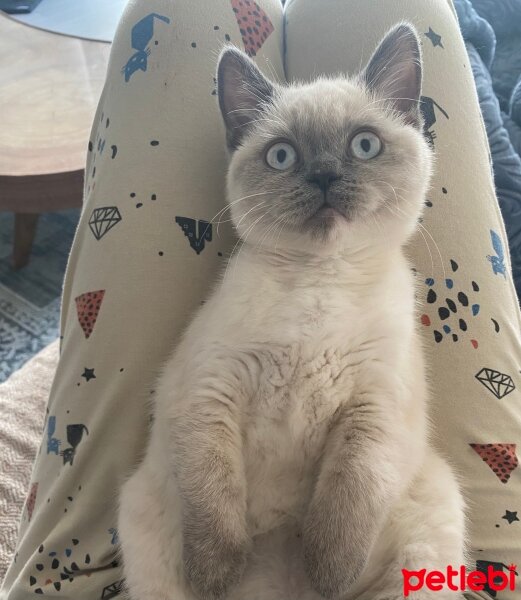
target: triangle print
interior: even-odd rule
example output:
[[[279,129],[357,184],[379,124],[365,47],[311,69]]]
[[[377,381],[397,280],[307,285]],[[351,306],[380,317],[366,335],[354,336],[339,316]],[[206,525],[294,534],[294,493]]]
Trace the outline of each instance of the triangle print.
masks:
[[[492,470],[500,480],[501,482],[506,484],[510,478],[511,474],[518,466],[518,458],[516,454],[516,444],[510,443],[498,443],[480,444],[472,443],[469,444],[472,448]]]
[[[238,24],[244,45],[244,49],[247,55],[251,57],[255,56],[274,29],[273,24],[265,12],[257,3],[252,0],[231,0],[231,4]]]
[[[99,290],[95,291],[87,292],[75,298],[78,320],[87,340],[92,333],[99,313],[104,296],[106,290]]]

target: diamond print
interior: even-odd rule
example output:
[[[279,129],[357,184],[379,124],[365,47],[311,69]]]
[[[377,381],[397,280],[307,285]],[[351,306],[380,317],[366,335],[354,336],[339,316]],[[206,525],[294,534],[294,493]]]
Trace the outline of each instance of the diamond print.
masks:
[[[122,220],[121,214],[116,206],[108,206],[94,209],[89,220],[89,226],[93,234],[98,241],[111,229]]]
[[[482,368],[475,376],[481,383],[499,399],[503,398],[515,389],[515,385],[511,377],[496,370],[488,368]]]

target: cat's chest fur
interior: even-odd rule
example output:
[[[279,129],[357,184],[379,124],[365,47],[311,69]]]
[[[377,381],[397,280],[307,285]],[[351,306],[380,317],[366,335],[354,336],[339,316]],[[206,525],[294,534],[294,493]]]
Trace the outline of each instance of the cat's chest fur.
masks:
[[[262,534],[292,520],[298,526],[307,508],[323,449],[340,407],[349,404],[363,375],[363,365],[384,355],[395,356],[399,354],[395,332],[408,330],[410,317],[409,302],[402,302],[395,291],[400,288],[399,297],[412,291],[404,270],[398,268],[393,277],[375,277],[375,285],[352,283],[340,267],[330,264],[314,266],[299,272],[295,266],[266,265],[254,256],[244,256],[232,266],[224,283],[208,301],[189,330],[179,354],[187,359],[185,364],[216,364],[214,372],[220,387],[230,377],[242,438],[242,452],[247,493],[247,517],[251,535]]]
[[[256,391],[246,402],[243,409],[243,455],[248,488],[248,519],[252,534],[262,533],[290,520],[300,521],[308,501],[318,458],[321,454],[330,426],[339,407],[351,393],[354,379],[353,362],[347,349],[324,347],[313,349],[309,342],[305,346],[297,343],[285,346],[276,345],[256,354],[261,367]]]

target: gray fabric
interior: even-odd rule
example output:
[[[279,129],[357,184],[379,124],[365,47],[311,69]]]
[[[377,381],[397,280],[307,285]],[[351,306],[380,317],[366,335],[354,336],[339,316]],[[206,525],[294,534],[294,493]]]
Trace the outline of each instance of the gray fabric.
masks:
[[[521,0],[472,0],[455,0],[455,6],[472,67],[491,150],[496,190],[508,236],[512,262],[513,275],[518,296],[521,297],[521,126],[521,93],[519,81],[521,74]]]

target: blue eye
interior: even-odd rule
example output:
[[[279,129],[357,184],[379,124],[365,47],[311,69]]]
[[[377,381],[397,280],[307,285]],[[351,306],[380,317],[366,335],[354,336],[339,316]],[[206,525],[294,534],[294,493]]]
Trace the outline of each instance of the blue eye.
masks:
[[[268,150],[266,154],[266,161],[268,165],[277,170],[286,170],[292,167],[297,161],[297,153],[293,146],[287,142],[279,142],[272,145]]]
[[[381,140],[376,134],[371,131],[361,131],[353,137],[350,143],[350,149],[352,154],[357,158],[364,160],[368,160],[374,158],[380,153],[382,146]]]

